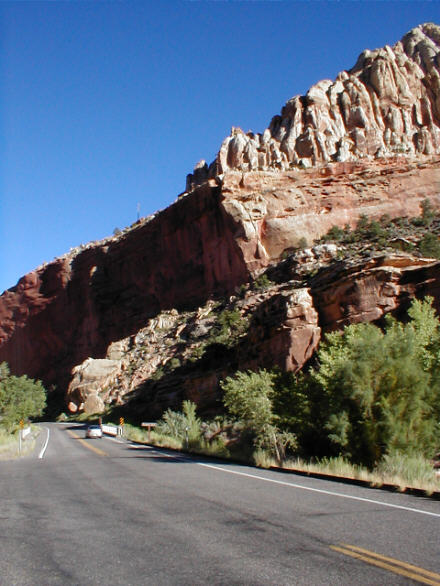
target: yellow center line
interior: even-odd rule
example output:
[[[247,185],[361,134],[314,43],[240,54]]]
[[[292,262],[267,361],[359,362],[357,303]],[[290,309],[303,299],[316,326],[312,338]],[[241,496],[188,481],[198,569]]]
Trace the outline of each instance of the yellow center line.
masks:
[[[102,450],[96,447],[85,440],[81,438],[74,432],[70,430],[66,430],[70,436],[77,440],[83,445],[87,448],[99,455],[102,456],[108,456],[108,454]]]
[[[333,550],[395,573],[412,579],[421,583],[436,586],[440,586],[440,575],[438,574],[399,560],[387,557],[364,549],[359,547],[345,544],[341,544],[341,546],[332,545],[329,547]]]
[[[435,573],[411,564],[381,555],[362,548],[357,546],[345,544],[341,544],[341,546],[376,558],[399,565],[408,569],[438,580],[440,580],[440,574]]]

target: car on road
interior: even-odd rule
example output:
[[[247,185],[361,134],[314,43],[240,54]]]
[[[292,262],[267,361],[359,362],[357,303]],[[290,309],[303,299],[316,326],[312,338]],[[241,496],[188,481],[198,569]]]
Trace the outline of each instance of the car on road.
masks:
[[[90,439],[95,438],[102,438],[103,434],[102,429],[100,425],[89,425],[86,429],[85,437]]]

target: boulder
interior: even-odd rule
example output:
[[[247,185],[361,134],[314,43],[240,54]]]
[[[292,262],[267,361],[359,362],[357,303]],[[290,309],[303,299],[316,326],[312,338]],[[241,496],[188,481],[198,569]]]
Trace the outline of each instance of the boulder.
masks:
[[[88,358],[82,364],[77,366],[72,369],[72,373],[73,377],[68,387],[66,395],[66,401],[71,412],[76,412],[83,409],[86,413],[102,413],[105,407],[105,396],[101,397],[105,390],[113,381],[119,373],[121,369],[121,364],[119,360],[105,359],[96,359]]]

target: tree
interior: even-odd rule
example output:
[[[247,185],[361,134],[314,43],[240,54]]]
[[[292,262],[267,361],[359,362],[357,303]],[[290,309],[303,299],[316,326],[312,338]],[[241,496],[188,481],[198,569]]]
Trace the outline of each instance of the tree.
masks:
[[[25,376],[18,377],[11,375],[7,364],[3,362],[0,366],[0,423],[9,431],[22,420],[26,420],[33,417],[41,416],[46,406],[46,391],[40,381],[36,381]]]
[[[273,416],[272,408],[273,386],[273,375],[264,369],[259,372],[238,372],[232,377],[227,377],[221,384],[224,394],[223,402],[232,416],[242,421],[249,428],[258,434],[260,429],[272,422]]]
[[[440,259],[440,243],[438,237],[434,234],[430,232],[426,232],[419,242],[419,248],[420,252],[424,257],[435,258]]]
[[[319,370],[312,371],[311,379],[320,386],[327,406],[325,429],[329,440],[339,453],[363,464],[372,465],[386,453],[394,451],[427,453],[436,449],[439,439],[436,433],[439,397],[438,364],[440,343],[439,322],[429,300],[414,301],[409,311],[410,322],[403,324],[388,315],[384,332],[372,324],[357,324],[349,326],[342,332],[329,334],[318,352]]]
[[[201,433],[201,421],[196,415],[196,404],[187,400],[182,402],[182,412],[173,411],[169,409],[163,414],[162,419],[157,425],[156,430],[160,433],[183,440],[188,439],[189,442],[198,440]]]
[[[429,198],[425,198],[421,203],[420,205],[421,209],[421,218],[423,222],[423,224],[429,226],[432,222],[435,217],[435,211]]]
[[[242,422],[246,430],[250,432],[253,438],[254,445],[270,451],[276,456],[278,462],[283,461],[287,447],[296,448],[296,437],[291,433],[279,429],[277,418],[273,411],[274,383],[276,375],[265,370],[261,370],[257,372],[238,372],[232,377],[227,377],[221,384],[224,394],[223,402],[233,417]]]

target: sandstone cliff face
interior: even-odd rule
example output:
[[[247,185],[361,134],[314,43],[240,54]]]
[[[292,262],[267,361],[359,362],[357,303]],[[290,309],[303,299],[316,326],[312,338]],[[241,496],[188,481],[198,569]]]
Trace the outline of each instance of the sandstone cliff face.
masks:
[[[318,169],[280,173],[248,174],[243,182],[239,173],[227,173],[220,187],[212,180],[179,200],[169,208],[120,237],[64,257],[23,277],[15,288],[5,292],[0,298],[0,359],[8,362],[13,372],[39,378],[64,390],[70,381],[72,368],[90,357],[104,358],[110,343],[135,333],[163,309],[190,307],[202,304],[209,298],[233,294],[236,287],[272,263],[278,262],[284,250],[295,247],[302,237],[310,243],[334,225],[354,224],[361,212],[375,218],[387,213],[392,216],[419,215],[421,200],[427,197],[440,209],[440,162],[435,158],[422,161],[394,160],[388,164],[334,163]]]
[[[207,186],[199,189],[194,196],[180,201],[121,237],[100,245],[91,246],[77,253],[58,260],[23,277],[15,287],[5,292],[0,298],[0,360],[6,360],[14,373],[26,373],[62,387],[70,380],[71,369],[88,357],[101,358],[105,356],[109,344],[135,332],[145,325],[148,319],[166,308],[190,306],[203,302],[211,295],[224,295],[240,283],[248,279],[249,271],[234,237],[237,227],[222,207],[220,189]]]
[[[425,198],[429,198],[435,207],[440,207],[440,157],[430,157],[423,160],[399,157],[391,160],[353,163],[334,163],[302,171],[270,172],[247,173],[243,178],[241,173],[229,172],[222,178],[222,206],[231,217],[237,226],[235,237],[247,265],[252,270],[257,270],[279,259],[285,249],[297,246],[300,240],[305,238],[309,244],[324,234],[333,226],[355,225],[361,213],[375,219],[387,214],[393,217],[420,215],[420,202]]]
[[[195,401],[206,414],[218,412],[221,407],[220,381],[237,370],[279,367],[284,370],[297,372],[313,356],[323,333],[354,323],[377,321],[388,313],[404,314],[414,296],[433,295],[439,310],[440,288],[440,262],[427,259],[418,259],[406,254],[378,254],[368,260],[336,261],[334,248],[327,251],[319,246],[305,254],[297,253],[294,264],[303,268],[306,274],[309,267],[323,266],[305,287],[297,280],[284,281],[279,284],[273,283],[263,291],[248,290],[244,297],[232,296],[227,305],[228,310],[234,309],[244,322],[244,329],[239,324],[238,336],[231,327],[226,338],[215,336],[216,324],[225,307],[212,302],[190,312],[166,311],[154,318],[135,335],[120,341],[117,345],[119,351],[115,355],[114,344],[109,348],[107,359],[87,359],[73,370],[73,378],[66,393],[66,402],[70,411],[94,412],[103,410],[107,405],[125,405],[135,418],[158,418],[167,407],[178,408],[184,398]]]
[[[310,245],[333,226],[354,225],[361,213],[373,218],[419,215],[421,201],[427,197],[440,210],[440,141],[439,28],[431,24],[415,28],[393,47],[362,54],[353,70],[340,74],[335,82],[318,83],[303,98],[293,98],[262,135],[246,135],[236,129],[224,143],[212,167],[200,164],[188,181],[188,191],[167,209],[143,221],[122,235],[75,251],[23,277],[16,286],[0,296],[0,360],[6,360],[14,373],[40,378],[48,385],[55,384],[73,410],[120,403],[134,391],[143,405],[154,405],[152,416],[184,396],[212,408],[218,398],[218,381],[234,369],[278,366],[292,371],[301,368],[317,347],[322,332],[353,322],[378,320],[384,313],[406,307],[411,296],[432,293],[438,300],[438,264],[417,259],[364,261],[352,266],[333,262],[311,282],[281,284],[244,301],[238,308],[249,321],[248,335],[222,357],[216,356],[214,347],[202,362],[155,381],[156,372],[174,358],[191,363],[189,351],[197,352],[198,342],[180,336],[187,326],[178,316],[188,309],[203,341],[210,329],[210,317],[203,315],[207,300],[231,296],[240,284],[248,282],[305,239]],[[321,267],[323,256],[335,257],[329,249],[310,253],[310,263]],[[114,357],[114,341],[121,345],[121,355]],[[175,339],[164,334],[173,325]],[[114,361],[96,364],[88,359]],[[177,317],[166,314],[177,309]],[[109,369],[99,374],[104,363]]]
[[[401,154],[412,155],[440,153],[440,27],[428,22],[413,29],[392,47],[388,46],[373,51],[365,50],[351,70],[341,72],[334,81],[324,80],[311,87],[305,96],[295,96],[286,103],[280,115],[273,118],[268,128],[261,134],[250,132],[246,134],[238,128],[233,128],[230,135],[225,139],[215,160],[210,166],[201,160],[187,180],[187,190],[211,177],[215,177],[231,170],[250,171],[274,169],[283,171],[298,165],[305,167],[332,161],[352,161],[362,159],[373,159]]]
[[[428,295],[434,298],[437,312],[440,308],[440,262],[434,262],[427,259],[416,259],[409,256],[385,254],[351,266],[337,265],[321,272],[311,283],[311,289],[314,301],[319,317],[319,322],[324,331],[336,330],[353,323],[378,321],[387,313],[403,316],[413,298],[422,298]]]

